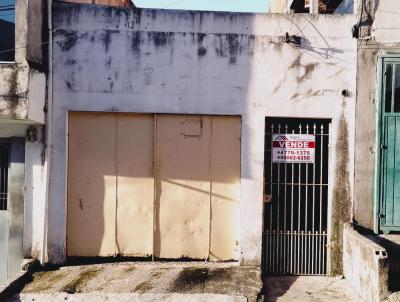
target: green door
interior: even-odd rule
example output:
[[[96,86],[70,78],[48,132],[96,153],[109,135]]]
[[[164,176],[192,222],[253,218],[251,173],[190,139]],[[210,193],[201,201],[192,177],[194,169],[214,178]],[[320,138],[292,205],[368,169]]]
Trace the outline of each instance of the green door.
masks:
[[[383,61],[383,73],[381,105],[381,123],[380,166],[380,197],[379,218],[380,230],[386,233],[393,231],[400,231],[400,60],[387,59]]]

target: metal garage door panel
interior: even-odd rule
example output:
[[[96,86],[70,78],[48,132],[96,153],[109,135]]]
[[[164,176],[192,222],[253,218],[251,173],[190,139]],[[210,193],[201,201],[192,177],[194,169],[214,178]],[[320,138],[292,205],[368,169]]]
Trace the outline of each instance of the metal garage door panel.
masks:
[[[211,260],[238,260],[239,223],[240,178],[240,148],[241,122],[240,117],[212,117],[212,139],[211,172],[212,190],[211,199],[211,226],[210,257]]]
[[[104,113],[69,113],[69,149],[68,172],[68,201],[67,234],[67,256],[109,256],[115,254],[115,224],[116,202],[116,162],[115,158],[116,134],[116,115]]]
[[[155,242],[155,256],[162,258],[178,258],[185,257],[197,259],[205,259],[208,253],[209,241],[210,201],[209,160],[210,132],[210,118],[197,116],[157,116],[157,128],[156,159],[157,164],[156,177],[156,204],[158,215],[156,223]]]
[[[0,284],[2,284],[6,282],[8,278],[8,267],[9,253],[8,255],[9,248],[8,244],[9,224],[9,218],[8,211],[6,210],[1,210],[0,213]]]
[[[118,173],[117,186],[117,246],[120,254],[127,256],[144,256],[152,254],[153,246],[153,215],[154,193],[153,159],[154,131],[154,117],[149,115],[118,114],[117,149],[117,169]]]

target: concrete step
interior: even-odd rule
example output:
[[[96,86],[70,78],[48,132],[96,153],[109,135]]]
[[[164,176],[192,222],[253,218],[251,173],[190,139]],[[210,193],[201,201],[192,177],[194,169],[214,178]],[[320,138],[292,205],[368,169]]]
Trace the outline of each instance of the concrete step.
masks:
[[[383,234],[375,237],[377,238],[375,239],[379,244],[385,248],[388,254],[389,264],[389,291],[396,292],[400,291],[400,234]]]
[[[118,263],[84,264],[45,269],[38,271],[32,271],[30,278],[21,279],[20,284],[14,289],[5,290],[3,295],[9,301],[27,301],[31,302],[62,301],[108,302],[119,301],[123,302],[128,301],[213,301],[231,302],[246,301],[255,301],[260,294],[262,287],[261,270],[259,266],[240,266],[236,263],[173,262],[122,262]],[[4,301],[0,295],[0,301]]]
[[[123,294],[119,293],[93,293],[77,294],[55,293],[50,294],[16,294],[6,300],[6,302],[82,302],[173,302],[246,302],[247,298],[243,296],[236,296],[213,294],[178,294],[174,293],[166,294],[143,294],[127,293]]]

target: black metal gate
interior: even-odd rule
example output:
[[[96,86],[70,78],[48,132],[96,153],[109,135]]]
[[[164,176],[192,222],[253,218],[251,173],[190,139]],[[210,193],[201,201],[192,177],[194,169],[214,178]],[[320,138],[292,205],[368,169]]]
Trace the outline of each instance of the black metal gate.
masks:
[[[279,275],[325,275],[327,264],[327,225],[328,191],[329,131],[330,120],[319,120],[266,118],[265,139],[264,194],[265,203],[264,214],[264,270],[266,274]],[[272,139],[274,134],[307,134],[315,136],[315,158],[313,163],[275,163],[272,159]]]

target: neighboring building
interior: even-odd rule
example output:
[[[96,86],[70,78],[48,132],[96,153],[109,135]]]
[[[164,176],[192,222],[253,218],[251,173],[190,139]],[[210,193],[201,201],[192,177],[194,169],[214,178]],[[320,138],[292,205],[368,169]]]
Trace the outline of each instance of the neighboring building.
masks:
[[[379,246],[361,244],[361,248],[355,248],[354,243],[349,243],[347,259],[349,265],[345,272],[345,276],[351,280],[360,293],[370,293],[371,284],[367,277],[368,273],[357,271],[355,267],[364,267],[369,268],[372,279],[381,278],[379,290],[374,297],[368,297],[372,301],[377,301],[386,297],[390,291],[400,291],[400,194],[400,181],[398,153],[400,144],[398,139],[400,111],[400,43],[399,18],[400,10],[398,1],[394,0],[378,1],[372,0],[360,1],[357,19],[357,23],[353,31],[354,36],[358,38],[357,91],[356,120],[355,177],[354,183],[353,222],[356,229],[367,238],[372,239]]]
[[[32,234],[32,229],[39,233],[40,223],[43,227],[43,218],[37,219],[45,210],[37,207],[44,198],[44,187],[45,183],[42,153],[44,152],[45,142],[42,135],[45,118],[44,112],[46,91],[46,73],[47,63],[44,50],[48,46],[42,43],[48,40],[43,36],[46,31],[43,27],[45,23],[43,1],[35,1],[8,0],[1,1],[0,8],[0,145],[1,150],[0,171],[0,277],[1,283],[12,277],[20,270],[23,257],[38,256],[40,242]]]
[[[355,2],[351,1],[272,1],[270,11],[277,14],[263,14],[141,9],[124,0],[54,1],[52,9],[52,36],[47,41],[45,18],[32,18],[30,11],[44,11],[42,1],[30,1],[29,7],[17,0],[16,30],[9,19],[2,20],[5,33],[0,40],[3,50],[15,49],[15,54],[0,50],[3,60],[16,60],[0,64],[0,118],[1,152],[0,163],[2,199],[8,210],[0,213],[0,226],[7,235],[0,243],[0,251],[8,260],[9,274],[15,271],[22,255],[55,264],[64,263],[73,257],[99,257],[122,256],[156,259],[230,261],[262,267],[265,273],[287,275],[344,275],[367,301],[380,301],[396,290],[397,236],[379,234],[400,232],[400,214],[397,160],[397,122],[400,117],[400,41],[396,23],[396,0]],[[52,44],[47,86],[45,48]],[[27,36],[23,29],[38,27],[43,29]],[[14,32],[18,33],[14,48],[11,44]],[[306,148],[296,153],[294,145]],[[43,108],[50,110],[47,120]],[[28,22],[22,17],[28,11]]]
[[[270,0],[269,13],[310,13],[331,14],[335,13],[340,14],[349,14],[354,12],[354,7],[355,3],[354,0]]]

